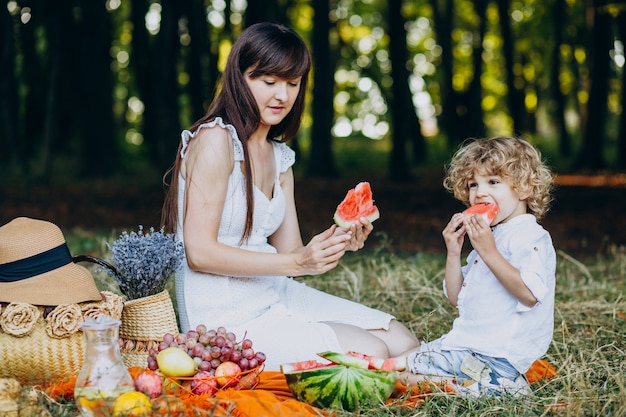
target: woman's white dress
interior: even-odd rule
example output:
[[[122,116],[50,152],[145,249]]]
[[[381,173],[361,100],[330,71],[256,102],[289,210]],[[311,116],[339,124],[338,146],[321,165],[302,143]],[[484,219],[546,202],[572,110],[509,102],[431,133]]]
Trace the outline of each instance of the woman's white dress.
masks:
[[[254,342],[253,348],[267,355],[265,370],[278,370],[281,363],[293,362],[311,359],[321,359],[315,354],[329,350],[342,352],[333,330],[323,322],[345,323],[367,329],[387,329],[393,316],[378,310],[317,290],[286,276],[267,276],[235,277],[201,273],[191,270],[184,261],[175,278],[177,305],[182,332],[203,323],[210,329],[222,326],[236,334],[238,339],[249,338]],[[254,210],[252,235],[242,248],[252,251],[273,253],[277,250],[267,240],[283,221],[285,209],[285,198],[279,183],[279,173],[285,172],[295,161],[294,151],[282,143],[273,143],[277,172],[272,200],[254,186]],[[244,179],[241,169],[243,158],[242,145],[234,128],[219,118],[198,128],[220,126],[228,131],[233,140],[235,165],[229,179],[227,195],[218,235],[218,241],[233,246],[238,246],[244,228],[246,211]],[[178,218],[177,237],[183,241],[182,220],[185,180],[181,175],[179,179]],[[198,133],[185,130],[182,134],[183,146],[181,152],[183,159],[188,142]]]

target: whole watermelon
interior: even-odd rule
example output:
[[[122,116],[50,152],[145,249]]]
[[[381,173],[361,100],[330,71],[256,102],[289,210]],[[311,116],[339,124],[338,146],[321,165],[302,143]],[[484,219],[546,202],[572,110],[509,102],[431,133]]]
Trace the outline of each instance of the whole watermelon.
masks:
[[[292,392],[297,399],[311,405],[322,408],[332,408],[353,411],[359,408],[382,403],[391,395],[394,389],[398,375],[396,371],[385,371],[338,364],[322,364],[315,361],[301,362],[281,365],[281,369]]]

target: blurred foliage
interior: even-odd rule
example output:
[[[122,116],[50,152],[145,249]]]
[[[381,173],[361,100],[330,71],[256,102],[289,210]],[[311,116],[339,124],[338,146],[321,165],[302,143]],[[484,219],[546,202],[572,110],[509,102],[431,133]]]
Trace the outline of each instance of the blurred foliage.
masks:
[[[607,137],[601,142],[605,168],[620,169],[624,164],[620,147],[626,148],[625,133],[620,131],[623,98],[620,84],[624,66],[624,46],[614,27],[610,51],[611,71],[607,95],[606,126],[585,126],[591,82],[590,41],[594,29],[588,19],[591,13],[609,13],[615,26],[623,7],[596,8],[574,0],[508,1],[506,17],[501,15],[498,1],[483,3],[477,0],[402,2],[402,22],[387,22],[387,0],[332,0],[330,6],[328,40],[336,70],[326,78],[334,85],[333,111],[332,153],[353,152],[338,158],[339,171],[373,155],[363,149],[380,150],[368,166],[386,171],[384,161],[392,150],[390,104],[393,98],[389,45],[388,25],[403,25],[407,36],[409,83],[414,106],[405,110],[416,113],[429,146],[426,163],[409,158],[409,164],[441,164],[456,146],[448,123],[441,119],[444,106],[449,106],[458,117],[483,118],[483,135],[520,134],[537,144],[562,171],[586,166],[573,163],[585,155],[562,153],[559,144],[565,131],[573,149],[581,150],[584,129],[592,129]],[[107,85],[93,78],[77,84],[84,72],[85,46],[75,48],[72,39],[78,40],[91,29],[83,26],[88,10],[84,1],[61,3],[54,13],[44,0],[8,0],[2,13],[9,24],[2,33],[3,65],[12,70],[16,85],[1,90],[11,98],[11,88],[15,88],[15,119],[4,119],[0,142],[6,150],[0,158],[4,178],[49,181],[62,177],[160,177],[174,155],[179,138],[177,134],[198,118],[211,100],[231,44],[248,23],[273,16],[294,27],[309,42],[313,33],[314,1],[298,0],[259,3],[252,9],[244,1],[190,0],[184,2],[107,0],[106,7],[112,30],[108,55],[112,79],[114,147],[93,148],[98,141],[99,121],[84,106],[98,97],[91,94]],[[303,165],[325,162],[308,160],[312,140],[310,134],[315,115],[306,113],[297,146]],[[444,71],[444,39],[450,37],[452,73],[448,79]],[[481,113],[473,107],[471,84],[479,76]],[[559,129],[556,102],[563,100],[564,129]],[[450,32],[436,25],[446,13],[450,13]],[[558,66],[558,86],[551,85],[550,68]],[[523,114],[515,115],[511,106],[517,98],[523,105]],[[504,55],[511,48],[511,75],[507,74]],[[555,19],[552,8],[562,1],[564,14]],[[502,31],[506,28],[512,35],[512,45],[507,45]],[[473,136],[472,131],[460,126],[461,137]],[[454,92],[456,101],[447,101],[446,90]],[[248,15],[248,9],[259,14],[266,5],[266,15]],[[364,146],[344,146],[352,141],[360,141]],[[561,62],[552,62],[555,47]],[[557,30],[561,35],[559,44],[555,44]],[[523,124],[513,125],[517,117]],[[58,58],[62,67],[53,65]]]

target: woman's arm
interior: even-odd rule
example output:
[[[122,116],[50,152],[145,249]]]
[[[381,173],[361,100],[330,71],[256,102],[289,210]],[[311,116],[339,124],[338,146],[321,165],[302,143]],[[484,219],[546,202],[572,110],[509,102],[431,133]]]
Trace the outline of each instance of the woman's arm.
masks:
[[[316,270],[325,272],[335,267],[347,249],[351,236],[336,233],[337,227],[333,225],[313,238],[306,247],[302,241],[295,201],[293,172],[290,166],[280,177],[280,183],[285,197],[286,205],[285,216],[281,225],[269,239],[270,243],[277,249],[278,253],[295,254],[300,255],[301,259],[298,263],[311,265]]]
[[[286,201],[285,215],[284,219],[280,226],[269,239],[269,242],[276,248],[279,253],[290,253],[303,249],[304,247],[301,236],[295,201],[294,184],[294,178],[292,169],[290,166],[285,172],[280,175],[280,184]]]
[[[228,179],[234,167],[232,139],[225,130],[218,128],[202,129],[188,147],[182,172],[186,179],[186,187],[183,227],[187,261],[191,269],[211,273],[236,276],[264,276],[279,275],[296,276],[322,273],[334,267],[343,254],[346,243],[346,237],[332,237],[332,233],[327,231],[317,236],[305,249],[290,253],[266,254],[233,247],[218,242],[217,238],[228,186]],[[288,236],[281,239],[282,245],[291,245],[294,250],[302,246],[301,239],[293,237],[295,229],[299,237],[299,231],[295,217],[295,204],[291,196],[291,202],[287,202],[287,214],[281,235]]]

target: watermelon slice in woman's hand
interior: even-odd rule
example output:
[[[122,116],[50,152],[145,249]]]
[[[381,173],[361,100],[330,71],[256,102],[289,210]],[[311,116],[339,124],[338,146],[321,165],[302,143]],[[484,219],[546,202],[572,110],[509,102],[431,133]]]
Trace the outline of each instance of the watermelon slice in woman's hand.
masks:
[[[477,215],[483,219],[489,226],[495,218],[498,213],[498,206],[493,203],[478,203],[466,209],[463,213],[466,217]]]
[[[361,182],[353,189],[349,190],[343,201],[338,205],[333,218],[337,225],[345,229],[349,228],[361,218],[364,217],[372,222],[379,218],[380,214],[378,209],[374,204],[371,188],[369,182]]]

